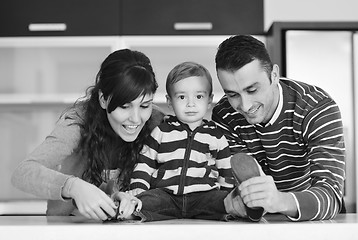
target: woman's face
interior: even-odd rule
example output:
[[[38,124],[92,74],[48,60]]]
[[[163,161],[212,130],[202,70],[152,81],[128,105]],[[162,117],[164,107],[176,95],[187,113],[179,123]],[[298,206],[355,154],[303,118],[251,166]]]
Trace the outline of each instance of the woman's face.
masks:
[[[150,117],[152,112],[153,94],[147,95],[143,96],[143,95],[134,100],[133,101],[118,107],[110,113],[107,112],[107,116],[110,124],[112,128],[124,141],[128,142],[132,142],[136,139],[146,122]],[[104,97],[100,98],[100,102],[103,109],[107,109],[108,103],[110,103],[102,98]]]

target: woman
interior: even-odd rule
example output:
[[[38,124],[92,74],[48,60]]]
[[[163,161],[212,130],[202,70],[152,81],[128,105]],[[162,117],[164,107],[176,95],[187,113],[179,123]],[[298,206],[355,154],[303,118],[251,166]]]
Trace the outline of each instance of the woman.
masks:
[[[128,188],[133,168],[144,141],[151,131],[163,119],[163,114],[158,110],[153,108],[153,97],[158,87],[150,61],[143,53],[125,49],[113,52],[104,60],[97,75],[95,85],[88,88],[86,96],[76,101],[72,107],[62,114],[51,134],[17,167],[12,176],[12,182],[14,186],[22,190],[48,200],[47,215],[74,215],[78,209],[79,213],[88,218],[100,220],[106,220],[116,216],[116,212],[120,213],[119,217],[126,218],[131,215],[138,200],[125,192]],[[114,200],[120,200],[120,207],[116,206]]]

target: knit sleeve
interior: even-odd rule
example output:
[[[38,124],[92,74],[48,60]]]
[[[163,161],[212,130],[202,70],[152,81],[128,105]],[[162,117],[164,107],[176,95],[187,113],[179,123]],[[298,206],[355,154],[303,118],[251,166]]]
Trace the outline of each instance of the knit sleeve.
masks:
[[[345,150],[343,133],[343,129],[340,112],[335,102],[329,98],[323,101],[307,115],[302,125],[303,137],[307,145],[307,156],[310,167],[310,176],[311,188],[298,192],[293,192],[298,202],[299,215],[297,219],[291,220],[311,220],[330,219],[336,216],[340,211],[342,207],[342,203],[345,174]]]
[[[21,190],[29,193],[41,198],[52,200],[63,200],[61,193],[62,189],[67,179],[72,175],[64,174],[61,168],[66,161],[70,161],[69,157],[77,146],[80,136],[80,129],[77,124],[73,124],[73,120],[63,117],[57,123],[54,129],[36,149],[28,155],[24,161],[19,164],[13,173],[11,181],[13,185]]]

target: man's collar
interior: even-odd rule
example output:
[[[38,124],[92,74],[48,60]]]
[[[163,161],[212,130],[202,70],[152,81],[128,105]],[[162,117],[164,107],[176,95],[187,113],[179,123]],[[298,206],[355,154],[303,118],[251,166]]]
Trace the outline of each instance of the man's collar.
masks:
[[[267,122],[266,126],[271,125],[276,121],[280,114],[283,106],[283,91],[281,86],[279,82],[278,84],[279,94],[279,100],[278,105],[272,117],[268,123]]]

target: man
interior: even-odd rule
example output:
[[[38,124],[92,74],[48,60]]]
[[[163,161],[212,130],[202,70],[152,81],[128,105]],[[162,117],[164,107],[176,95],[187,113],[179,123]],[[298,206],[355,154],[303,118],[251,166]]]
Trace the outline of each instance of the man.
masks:
[[[342,123],[339,108],[332,98],[324,91],[318,87],[285,78],[279,78],[279,66],[272,63],[264,44],[253,37],[241,35],[230,37],[220,44],[215,60],[218,79],[226,95],[216,105],[213,110],[212,118],[223,131],[228,140],[232,154],[244,152],[256,159],[265,174],[245,180],[238,186],[239,196],[235,191],[231,192],[225,200],[225,207],[230,214],[241,217],[246,217],[245,205],[250,208],[261,207],[268,213],[282,213],[294,221],[330,219],[335,217],[344,207],[343,194],[345,175],[345,152]],[[234,164],[241,159],[235,159]]]

